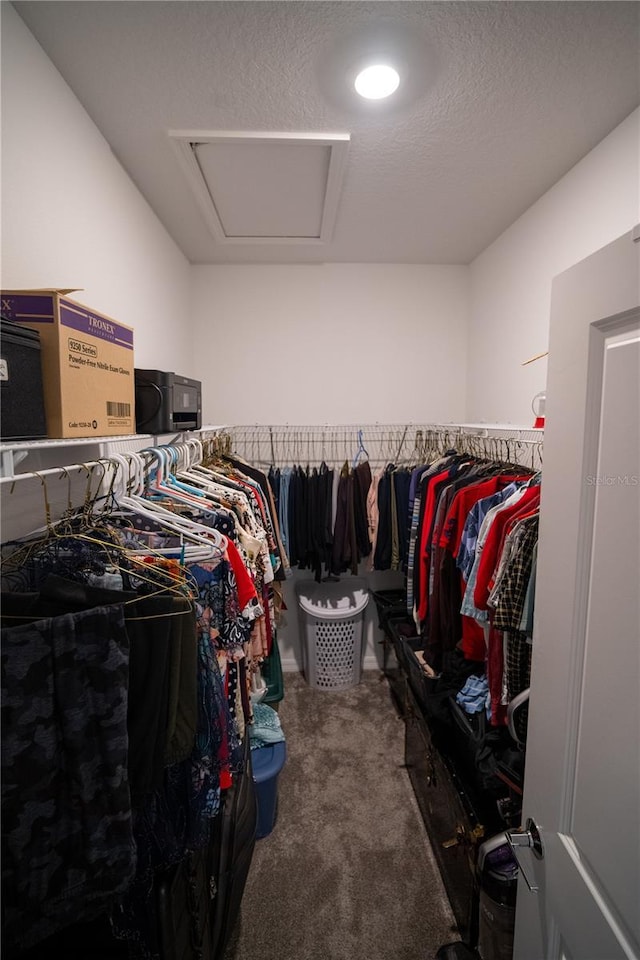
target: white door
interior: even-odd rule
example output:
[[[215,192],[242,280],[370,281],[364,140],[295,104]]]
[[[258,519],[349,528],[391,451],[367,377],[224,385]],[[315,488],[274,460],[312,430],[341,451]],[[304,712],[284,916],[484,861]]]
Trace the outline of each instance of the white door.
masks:
[[[640,957],[640,244],[629,233],[559,276],[553,283],[532,679],[522,823],[532,817],[540,831],[544,856],[539,860],[531,849],[518,848],[519,864],[540,890],[532,894],[519,874],[514,960],[615,960]]]

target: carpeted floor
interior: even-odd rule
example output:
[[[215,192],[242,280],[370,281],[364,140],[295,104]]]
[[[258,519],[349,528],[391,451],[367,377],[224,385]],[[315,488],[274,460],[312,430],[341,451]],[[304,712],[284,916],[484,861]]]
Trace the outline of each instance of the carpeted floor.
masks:
[[[364,672],[361,684],[343,692],[322,692],[310,687],[298,674],[285,674],[285,696],[279,711],[287,742],[288,760],[280,777],[278,818],[273,833],[257,842],[239,921],[224,960],[432,960],[438,947],[457,938],[455,923],[403,762],[403,722],[397,718],[386,683],[377,672]]]

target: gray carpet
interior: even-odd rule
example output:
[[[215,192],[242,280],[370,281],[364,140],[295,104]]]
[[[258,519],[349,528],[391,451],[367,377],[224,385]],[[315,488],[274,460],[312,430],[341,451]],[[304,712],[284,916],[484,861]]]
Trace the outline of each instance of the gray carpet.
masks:
[[[287,742],[288,760],[279,780],[278,818],[273,833],[257,842],[240,918],[224,960],[432,960],[439,945],[458,939],[455,923],[403,762],[403,722],[396,716],[386,683],[377,672],[364,672],[361,684],[343,692],[322,692],[310,687],[298,674],[285,674],[285,696],[279,711]]]

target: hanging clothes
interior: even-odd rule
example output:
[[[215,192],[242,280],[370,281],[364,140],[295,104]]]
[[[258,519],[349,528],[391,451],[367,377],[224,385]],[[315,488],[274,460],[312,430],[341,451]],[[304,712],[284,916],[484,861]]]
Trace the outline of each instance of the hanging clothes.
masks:
[[[136,862],[127,761],[127,726],[129,647],[122,604],[37,620],[2,630],[2,809],[3,831],[2,885],[5,957],[13,957],[81,917],[89,918],[104,910],[128,888],[135,874]]]
[[[276,631],[273,585],[278,571],[289,565],[280,540],[272,493],[255,477],[233,466],[226,476],[201,465],[157,481],[151,469],[146,497],[114,496],[94,521],[85,513],[70,516],[36,540],[4,545],[2,624],[3,870],[4,949],[9,959],[72,924],[109,913],[114,931],[131,945],[132,956],[154,957],[155,902],[149,899],[155,876],[207,846],[222,795],[241,768],[240,741],[253,717],[249,691],[252,671],[274,642]]]
[[[489,712],[493,726],[504,725],[508,701],[527,685],[530,668],[530,637],[520,629],[523,624],[532,629],[532,573],[537,541],[537,518],[541,488],[531,483],[532,471],[453,453],[411,471],[408,484],[406,526],[408,533],[407,576],[407,601],[423,638],[425,663],[436,672],[444,669],[450,651],[460,650],[469,663],[484,664],[489,695]]]
[[[297,465],[270,470],[269,478],[274,496],[277,487],[279,500],[278,509],[279,524],[291,567],[312,571],[316,580],[320,582],[322,578],[339,576],[347,571],[356,573],[360,562],[371,553],[367,507],[367,503],[371,482],[371,469],[367,460],[352,467],[346,461],[338,474],[323,461],[319,466]]]
[[[378,521],[376,535],[376,545],[374,559],[374,570],[386,570],[391,568],[392,552],[392,484],[391,478],[394,468],[394,464],[388,464],[384,470],[378,481],[377,494],[377,507]]]
[[[369,538],[367,507],[367,499],[372,480],[372,475],[369,461],[363,461],[356,466],[354,472],[354,519],[358,557],[358,561],[368,557],[371,551],[371,542]]]
[[[331,573],[336,576],[348,571],[353,574],[357,574],[358,564],[358,550],[355,520],[354,490],[355,479],[349,464],[345,462],[340,472],[338,487],[337,502],[332,555]]]

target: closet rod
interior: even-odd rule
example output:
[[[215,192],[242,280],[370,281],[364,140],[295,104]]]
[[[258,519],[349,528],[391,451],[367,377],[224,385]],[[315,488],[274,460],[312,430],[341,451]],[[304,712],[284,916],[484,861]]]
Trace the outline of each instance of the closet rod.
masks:
[[[88,461],[67,463],[52,467],[4,476],[0,476],[0,485],[13,484],[27,480],[40,479],[43,483],[45,478],[56,478],[62,480],[71,472],[77,473],[83,471],[88,474],[100,468],[105,474],[110,465],[119,466],[118,461],[107,454],[99,459]],[[168,447],[193,450],[192,443],[197,439],[200,443],[217,438],[219,434],[215,436],[199,438],[191,437],[181,442],[176,442],[146,446],[142,450],[136,449],[117,451],[119,456],[128,456],[135,457],[145,451],[149,452]]]
[[[0,477],[0,485],[13,484],[26,480],[34,480],[51,477],[55,477],[63,480],[68,472],[75,472],[84,471],[88,473],[99,467],[103,469],[110,458],[106,457],[99,461],[89,461],[85,463],[73,463],[51,468]]]

